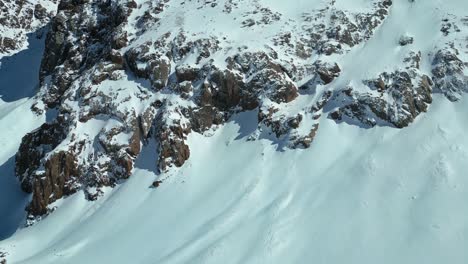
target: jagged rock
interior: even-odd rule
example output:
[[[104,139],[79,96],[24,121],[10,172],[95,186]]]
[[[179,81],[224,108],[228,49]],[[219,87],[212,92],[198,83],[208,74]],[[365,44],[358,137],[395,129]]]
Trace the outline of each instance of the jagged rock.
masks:
[[[188,146],[185,142],[185,139],[187,131],[181,127],[171,126],[173,127],[166,128],[159,132],[159,136],[158,139],[160,143],[159,150],[159,161],[158,163],[160,171],[167,171],[169,167],[173,164],[177,167],[181,167],[190,156],[190,150]]]
[[[5,252],[0,251],[0,264],[7,264],[7,262],[5,258],[7,255],[7,253]]]
[[[65,13],[59,13],[53,20],[51,24],[51,28],[47,36],[46,43],[46,51],[44,52],[44,56],[41,63],[41,69],[40,71],[42,80],[46,75],[51,74],[55,67],[62,63],[65,57],[63,54],[71,47],[66,47],[65,40],[69,34],[67,27],[67,19]]]
[[[180,67],[176,67],[175,73],[179,82],[189,81],[192,82],[198,79],[200,73],[200,69],[191,67],[189,66],[178,66]]]
[[[80,172],[78,170],[76,163],[74,154],[67,152],[58,152],[50,157],[45,164],[45,169],[44,173],[36,176],[32,186],[32,194],[33,192],[32,200],[27,209],[30,214],[37,215],[42,215],[48,212],[47,206],[58,199],[62,198],[64,195],[68,195],[76,191],[74,183]]]
[[[301,119],[297,116],[293,118],[290,118],[286,116],[277,114],[279,109],[272,107],[264,108],[260,110],[258,114],[258,121],[259,125],[264,126],[272,131],[278,139],[283,137],[289,133],[294,127],[294,123],[291,127],[291,120],[296,119]],[[296,120],[297,124],[301,122]]]
[[[157,180],[153,182],[152,185],[153,188],[158,188],[162,183],[162,181],[158,180]]]
[[[157,61],[153,64],[151,64],[152,70],[151,78],[153,85],[156,89],[160,89],[166,86],[169,76],[170,72],[170,68],[171,66],[168,58],[162,58],[161,60]]]
[[[114,184],[119,179],[124,179],[130,177],[135,157],[140,153],[141,131],[147,136],[156,113],[147,109],[142,116],[137,116],[121,105],[133,97],[118,98],[118,91],[100,89],[103,83],[113,80],[121,79],[123,75],[124,61],[120,51],[111,48],[113,41],[121,32],[120,24],[124,22],[129,13],[122,7],[109,2],[96,4],[91,1],[62,1],[59,6],[58,15],[54,18],[46,40],[46,47],[41,66],[41,75],[42,85],[40,94],[48,107],[58,107],[58,118],[25,137],[17,155],[16,170],[24,190],[34,194],[28,210],[31,215],[41,215],[48,212],[47,205],[59,198],[74,192],[79,188],[83,188],[90,198],[95,199],[100,192],[91,192],[89,188],[93,189]],[[73,129],[78,126],[93,126],[87,123],[95,122],[100,114],[102,118],[121,120],[110,128],[103,128],[94,138],[80,139],[80,135],[73,134]],[[86,10],[91,6],[95,7],[97,12],[101,13],[103,19],[94,20]],[[141,102],[149,99],[149,95],[145,95],[143,90],[133,96]],[[63,149],[55,149],[66,138]],[[78,113],[73,104],[75,99],[79,108]],[[76,27],[84,23],[87,27]],[[127,142],[119,142],[122,138]],[[72,35],[80,38],[71,38]],[[99,147],[94,149],[96,143]]]
[[[384,20],[388,14],[388,11],[393,2],[389,0],[379,1],[374,2],[374,11],[367,13],[349,13],[342,10],[332,8],[327,12],[318,12],[315,14],[304,13],[303,18],[304,22],[311,26],[306,27],[301,41],[307,47],[320,53],[329,56],[333,54],[341,54],[347,49],[353,47],[370,38],[375,30]],[[328,25],[324,25],[323,21],[328,21]]]
[[[403,36],[399,39],[399,45],[402,46],[406,46],[412,44],[413,44],[414,40],[414,38],[410,36],[405,36],[407,35]]]
[[[191,126],[194,131],[201,133],[209,129],[214,125],[219,125],[225,122],[223,113],[218,111],[217,108],[207,105],[209,106],[205,106],[195,109],[193,109],[190,113]]]
[[[296,117],[292,118],[291,117],[288,121],[288,126],[292,128],[297,129],[299,126],[303,118],[304,117],[300,114],[299,113]]]
[[[243,79],[241,75],[228,70],[223,71],[225,72],[216,71],[211,74],[211,81],[216,85],[214,99],[215,105],[221,109],[226,110],[238,105],[241,101],[241,94],[244,87]],[[247,102],[245,105],[249,105]]]
[[[33,192],[33,184],[37,176],[36,171],[40,169],[42,160],[48,152],[56,147],[66,136],[67,125],[67,120],[61,117],[57,122],[50,124],[46,123],[36,130],[26,135],[23,139],[16,156],[16,161],[15,172],[18,176],[21,183],[21,186],[24,191],[29,193]]]
[[[184,82],[179,83],[177,87],[178,87],[178,92],[182,93],[180,94],[185,94],[186,98],[184,99],[187,99],[190,92],[191,93],[193,91],[193,87],[191,82],[187,81],[182,81]]]
[[[157,115],[157,110],[160,106],[158,107],[156,101],[152,106],[146,109],[138,118],[138,120],[139,130],[143,138],[141,139],[143,140],[149,137],[153,123]]]
[[[134,1],[130,1],[127,3],[127,7],[131,9],[134,9],[138,7],[138,4]]]
[[[412,77],[406,72],[395,72],[390,74],[384,73],[378,79],[365,82],[369,84],[384,83],[384,89],[379,89],[380,96],[374,96],[369,93],[358,93],[350,89],[345,90],[335,96],[334,100],[340,101],[345,105],[330,113],[330,118],[342,121],[345,115],[348,118],[357,120],[367,126],[373,126],[377,125],[379,121],[401,128],[408,126],[421,113],[427,111],[427,105],[432,102],[432,90],[430,78],[428,76]],[[390,100],[383,99],[390,96]],[[415,81],[412,79],[420,79]]]
[[[291,146],[293,149],[301,147],[304,148],[309,148],[311,145],[317,133],[319,127],[318,123],[317,125],[316,123],[310,131],[308,135],[299,137],[298,138],[294,138],[291,140],[292,142]]]
[[[168,57],[162,54],[153,53],[149,53],[150,49],[150,43],[146,43],[138,48],[130,50],[126,53],[127,62],[130,68],[137,76],[141,78],[150,79],[154,88],[158,90],[166,86],[169,77],[171,65],[170,60]]]
[[[288,76],[281,65],[274,62],[270,55],[262,52],[258,53],[247,53],[237,56],[234,60],[237,65],[233,67],[245,74],[245,78],[249,80],[245,85],[252,90],[249,93],[257,95],[261,93],[265,94],[268,98],[277,103],[287,103],[293,101],[298,95],[298,91],[296,86]]]
[[[40,20],[42,20],[46,18],[48,14],[46,8],[45,8],[40,4],[36,4],[34,8],[34,17]]]
[[[252,8],[238,24],[246,26],[245,30],[258,30],[271,24],[279,29],[263,46],[233,45],[229,35],[221,36],[191,32],[185,26],[184,17],[170,15],[178,29],[166,32],[165,13],[171,1],[150,1],[140,4],[134,1],[61,0],[58,9],[58,13],[51,21],[40,71],[41,86],[37,97],[46,104],[43,111],[40,103],[33,107],[38,114],[52,108],[59,113],[56,118],[24,138],[17,156],[16,170],[24,190],[33,193],[29,212],[32,216],[46,214],[50,203],[79,189],[84,191],[88,199],[96,200],[102,193],[101,186],[112,186],[131,175],[142,144],[155,140],[158,156],[156,161],[160,174],[184,165],[191,155],[187,137],[191,133],[208,134],[240,111],[258,111],[258,126],[249,139],[263,136],[284,147],[295,148],[309,148],[319,128],[320,117],[325,114],[334,119],[364,126],[387,125],[401,128],[409,125],[432,101],[432,87],[450,98],[460,93],[466,85],[463,63],[454,49],[443,50],[434,57],[432,80],[421,71],[420,66],[424,58],[418,50],[408,51],[401,68],[389,73],[376,74],[375,78],[358,83],[359,89],[352,86],[341,91],[332,90],[343,69],[335,62],[352,49],[369,40],[388,15],[392,0],[371,0],[366,10],[343,10],[333,1],[325,3],[326,9],[301,14],[297,23],[268,8],[262,8],[262,1],[251,4]],[[38,5],[27,4],[30,9],[21,16],[39,20],[43,26],[50,16]],[[2,36],[0,49],[19,49],[25,42],[12,36]],[[0,19],[1,24],[11,24],[23,29],[29,26],[14,19],[4,20]],[[238,5],[229,0],[223,10],[226,15],[233,13]],[[295,100],[304,95],[310,97],[310,103],[298,109],[303,100]],[[290,22],[301,31],[283,30]],[[201,3],[200,8],[216,6],[218,2]],[[183,5],[191,5],[195,1],[185,1]],[[454,26],[446,31],[451,33]]]
[[[468,91],[468,77],[464,74],[465,66],[463,62],[458,58],[456,53],[446,49],[444,50],[439,50],[436,54],[432,62],[433,68],[432,67],[433,80],[435,84],[435,91],[444,94],[449,100],[453,101],[457,101],[460,97],[462,92]]]
[[[341,70],[337,64],[329,64],[318,61],[316,64],[316,71],[320,78],[323,82],[324,84],[328,84],[332,82],[335,78],[339,76]]]
[[[0,38],[0,47],[3,53],[4,52],[10,50],[14,50],[18,48],[19,46],[15,40],[7,37],[3,37],[5,38]]]
[[[412,69],[410,68],[416,69],[420,69],[421,57],[421,52],[410,52],[408,56],[405,58],[403,62],[407,64],[406,70],[407,69]]]
[[[124,64],[124,58],[122,54],[119,51],[113,50],[112,51],[110,54],[110,58],[111,62],[115,63],[115,64],[123,66]]]
[[[26,47],[28,39],[27,34],[36,32],[36,36],[41,36],[43,29],[55,14],[55,11],[48,11],[43,5],[48,6],[53,10],[57,5],[57,0],[44,0],[39,3],[36,1],[6,1],[2,0],[0,3],[0,56],[14,53]]]

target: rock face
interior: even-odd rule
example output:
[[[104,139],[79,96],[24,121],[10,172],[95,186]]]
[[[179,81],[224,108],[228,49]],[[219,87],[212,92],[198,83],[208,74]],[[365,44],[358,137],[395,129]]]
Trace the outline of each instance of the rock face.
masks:
[[[457,55],[458,51],[452,49],[438,50],[432,62],[433,66],[432,71],[436,91],[444,94],[448,98],[453,101],[458,101],[462,93],[468,91],[468,77],[464,74],[466,65]]]
[[[161,174],[184,165],[190,157],[190,133],[208,134],[241,112],[252,111],[257,115],[257,129],[248,136],[248,140],[268,139],[280,149],[310,148],[320,128],[320,123],[325,117],[365,127],[380,125],[402,128],[411,124],[417,116],[428,110],[434,91],[456,101],[467,88],[466,64],[454,45],[442,46],[429,58],[414,47],[417,39],[406,37],[394,42],[395,48],[405,49],[405,55],[398,67],[362,78],[358,83],[349,81],[350,64],[341,64],[342,59],[361,44],[371,39],[390,13],[392,0],[369,0],[364,9],[344,9],[332,1],[326,1],[312,13],[302,13],[299,20],[292,20],[257,1],[248,6],[239,4],[237,0],[215,1],[133,1],[61,0],[56,11],[29,4],[28,18],[47,24],[51,16],[39,78],[41,83],[34,112],[56,112],[56,117],[24,137],[16,158],[16,173],[25,192],[32,193],[32,200],[27,209],[31,216],[45,215],[51,210],[50,203],[82,189],[90,200],[98,199],[103,186],[113,186],[130,176],[143,146],[153,140],[158,156],[155,162]],[[195,11],[202,20],[205,8],[215,9],[248,34],[266,32],[264,38],[240,42],[215,26],[203,34],[193,29],[185,19]],[[11,50],[19,45],[3,38],[1,48]],[[429,60],[432,67],[430,73],[420,65]],[[175,15],[185,7],[190,13]],[[451,38],[451,31],[444,37]],[[16,28],[28,27],[17,24]]]
[[[391,125],[400,128],[408,126],[421,113],[427,111],[427,107],[432,101],[432,82],[428,76],[412,76],[407,72],[395,72],[390,74],[384,73],[377,79],[365,82],[379,95],[376,96],[371,93],[361,93],[354,91],[351,87],[335,95],[334,100],[340,101],[343,105],[336,110],[330,113],[330,117],[340,121],[348,119],[348,118],[359,122],[366,126],[385,125]]]
[[[32,192],[36,177],[39,178],[39,174],[41,173],[40,168],[42,164],[41,162],[49,151],[57,147],[66,134],[66,128],[65,120],[57,121],[54,123],[50,123],[43,124],[39,129],[28,134],[24,137],[16,158],[16,173],[20,179],[23,190],[28,192]],[[31,146],[35,146],[35,148],[31,148]]]
[[[45,26],[56,13],[57,0],[48,0],[36,1],[18,0],[14,1],[4,0],[0,0],[0,55],[6,55],[13,54],[19,50],[24,49],[27,44],[28,34],[36,31],[36,36],[40,36],[42,32],[41,28]]]
[[[6,264],[7,262],[5,258],[7,255],[7,253],[0,251],[0,264]]]

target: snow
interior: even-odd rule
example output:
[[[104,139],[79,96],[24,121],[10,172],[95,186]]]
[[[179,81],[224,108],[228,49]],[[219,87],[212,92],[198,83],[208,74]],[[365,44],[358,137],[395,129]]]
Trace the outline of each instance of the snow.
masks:
[[[14,178],[14,156],[18,148],[22,138],[25,134],[37,127],[45,121],[44,117],[35,116],[29,109],[31,105],[31,100],[23,99],[16,102],[5,105],[0,104],[0,126],[1,130],[0,137],[0,240],[1,240],[12,234],[21,224],[24,217],[24,209],[29,200],[27,195],[22,192],[15,176]]]
[[[38,72],[40,61],[37,54],[42,54],[40,41],[32,40],[31,48],[14,56],[1,58],[0,63],[0,241],[14,233],[16,229],[20,226],[24,217],[24,209],[29,200],[29,196],[22,192],[20,188],[19,183],[14,175],[14,156],[24,135],[40,126],[46,119],[45,115],[36,115],[30,109],[35,102],[34,98],[28,98],[32,93],[38,82]]]
[[[468,179],[464,176],[468,168],[468,122],[468,96],[454,103],[437,94],[427,114],[420,115],[410,127],[401,130],[388,127],[363,128],[342,123],[337,124],[323,115],[320,120],[320,128],[311,148],[303,150],[278,149],[274,142],[267,139],[249,140],[258,112],[241,113],[207,137],[194,133],[188,138],[192,156],[183,167],[160,177],[155,173],[157,156],[155,142],[146,145],[129,180],[113,189],[107,189],[103,197],[94,202],[86,201],[82,192],[56,202],[57,209],[49,216],[32,227],[20,228],[29,196],[21,192],[14,175],[14,156],[23,135],[43,124],[46,115],[37,116],[29,110],[35,99],[30,97],[37,81],[30,82],[37,73],[40,50],[33,47],[10,58],[3,57],[0,72],[0,224],[0,251],[7,251],[8,263],[307,263],[466,263],[468,239]],[[338,59],[343,73],[331,86],[335,89],[343,88],[350,83],[357,84],[364,78],[372,78],[383,71],[391,71],[402,67],[402,60],[412,49],[423,51],[422,72],[430,72],[431,52],[447,44],[441,41],[440,21],[449,14],[464,15],[465,0],[439,1],[419,1],[395,0],[390,15],[371,39]],[[281,12],[288,22],[281,25],[277,23],[248,29],[240,28],[238,18],[250,10],[251,1],[241,1],[242,9],[220,16],[223,5],[208,9],[197,9],[202,1],[183,1],[188,8],[180,8],[181,1],[174,0],[165,15],[164,22],[158,30],[148,30],[138,41],[143,42],[177,28],[191,35],[222,36],[229,32],[224,52],[228,53],[236,47],[246,44],[262,49],[278,31],[300,28],[293,20],[307,11],[306,4],[313,10],[326,1],[298,1],[294,4],[277,0],[261,0],[252,2],[270,6],[273,12]],[[134,95],[142,88],[132,79],[119,83],[103,82],[99,89],[103,92],[113,91],[117,87],[127,87],[126,91],[115,91],[115,100],[122,101],[130,95],[129,103],[120,107],[130,107],[140,114],[145,108]],[[79,136],[95,137],[100,131],[121,121],[93,119],[75,129]],[[316,95],[302,95],[291,104],[282,105],[278,114],[297,113],[321,97]],[[336,8],[357,12],[371,8],[368,0],[350,1],[340,0],[335,3]],[[414,36],[415,45],[400,48],[396,43],[404,35]],[[314,123],[307,113],[298,133],[307,134]],[[26,69],[27,79],[9,75],[19,69]],[[165,180],[159,188],[148,188],[159,177]],[[127,141],[130,134],[122,133],[116,137],[116,141]],[[31,68],[24,68],[29,58],[33,61]],[[188,58],[184,63],[192,64],[195,58]]]
[[[421,117],[409,128],[401,130],[385,127],[366,129],[323,120],[313,148],[305,150],[286,150],[279,153],[269,140],[248,141],[246,137],[239,137],[251,113],[240,114],[210,137],[192,134],[189,140],[192,147],[192,154],[188,165],[170,175],[159,188],[148,188],[156,178],[154,161],[156,156],[154,143],[146,147],[131,178],[96,202],[86,202],[82,193],[66,198],[54,213],[34,226],[19,230],[13,235],[0,243],[0,247],[8,252],[11,263],[217,263],[221,260],[227,263],[303,263],[312,260],[318,263],[441,263],[449,259],[451,263],[464,263],[468,256],[466,251],[468,220],[465,201],[468,197],[468,180],[463,176],[468,164],[468,138],[464,136],[468,125],[464,120],[468,114],[468,98],[464,97],[461,102],[453,103],[438,95],[428,114]]]

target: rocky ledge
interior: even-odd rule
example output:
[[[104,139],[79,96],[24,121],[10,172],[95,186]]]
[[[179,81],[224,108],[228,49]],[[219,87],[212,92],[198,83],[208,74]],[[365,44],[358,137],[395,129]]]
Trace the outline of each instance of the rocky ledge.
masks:
[[[103,186],[113,186],[131,175],[142,146],[151,141],[156,142],[158,157],[155,162],[161,174],[181,166],[190,158],[190,144],[186,141],[191,132],[207,135],[239,112],[257,111],[257,129],[248,139],[269,139],[282,148],[311,148],[323,117],[365,127],[380,125],[402,128],[411,124],[419,114],[427,111],[434,93],[441,93],[454,102],[467,90],[466,62],[461,59],[459,46],[451,36],[462,33],[444,30],[446,22],[441,21],[441,34],[448,40],[429,57],[411,47],[417,39],[402,38],[394,44],[409,47],[400,68],[352,83],[338,81],[346,71],[339,60],[373,37],[391,12],[392,0],[371,1],[362,12],[339,9],[332,0],[314,13],[303,13],[300,21],[293,21],[255,0],[251,7],[245,7],[234,1],[132,1],[62,0],[49,26],[40,74],[41,86],[33,109],[37,114],[54,113],[56,117],[24,137],[16,158],[16,173],[25,192],[32,193],[32,200],[27,209],[31,219],[49,213],[52,202],[83,189],[88,199],[98,199]],[[253,42],[237,43],[228,36],[196,34],[176,11],[188,6],[191,12],[208,9],[221,13],[247,32],[261,29],[267,32],[274,30],[260,47]],[[430,70],[421,67],[422,60],[429,60]],[[459,27],[467,25],[460,21]]]

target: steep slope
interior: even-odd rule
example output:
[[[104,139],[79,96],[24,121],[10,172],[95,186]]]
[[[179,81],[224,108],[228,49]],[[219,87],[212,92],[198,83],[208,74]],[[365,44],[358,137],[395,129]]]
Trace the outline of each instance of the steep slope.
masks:
[[[112,186],[131,175],[135,160],[141,149],[141,144],[152,138],[156,139],[158,171],[164,174],[174,167],[181,167],[190,156],[190,147],[185,140],[191,132],[208,133],[224,123],[235,113],[258,109],[258,128],[249,135],[251,139],[270,138],[279,148],[309,148],[320,125],[318,121],[323,113],[333,119],[365,127],[381,126],[406,127],[432,103],[432,92],[444,93],[452,102],[458,100],[467,85],[465,64],[467,28],[466,17],[461,17],[452,6],[405,1],[372,1],[353,4],[343,1],[319,1],[286,7],[276,1],[256,1],[248,5],[242,1],[202,2],[196,1],[80,2],[64,0],[58,6],[58,12],[51,24],[40,72],[41,88],[38,96],[41,100],[33,109],[40,114],[47,110],[56,112],[57,117],[25,137],[16,158],[16,170],[24,191],[34,193],[28,212],[33,216],[47,215],[49,203],[84,188],[89,199],[96,199],[101,193],[101,186]],[[401,21],[411,14],[418,16],[417,20],[404,27]],[[429,21],[435,26],[426,33],[420,26]],[[382,47],[389,55],[379,56]],[[378,55],[381,61],[373,63]]]
[[[192,133],[188,141],[193,150],[191,158],[181,171],[175,173],[157,189],[147,188],[157,177],[154,161],[156,157],[154,142],[143,149],[142,159],[138,161],[133,175],[127,182],[108,192],[96,202],[86,202],[84,192],[79,193],[60,202],[56,211],[35,225],[18,231],[14,236],[0,243],[0,249],[9,252],[9,262],[16,263],[220,263],[302,263],[312,261],[316,263],[440,263],[448,260],[452,263],[464,263],[468,257],[466,250],[467,225],[466,204],[468,184],[464,173],[468,159],[468,143],[466,135],[467,98],[455,104],[437,95],[428,114],[423,116],[407,129],[399,130],[386,127],[367,129],[340,124],[324,119],[312,149],[279,151],[267,140],[248,142],[246,138],[236,139],[243,134],[244,124],[255,121],[255,113],[241,114],[209,138]]]
[[[462,174],[467,146],[463,134],[467,106],[465,93],[468,89],[468,18],[463,11],[468,5],[465,1],[455,0],[450,2],[397,0],[349,1],[298,1],[293,4],[278,0],[158,1],[85,1],[63,0],[58,3],[41,1],[10,4],[16,7],[44,5],[49,12],[41,19],[26,9],[4,9],[1,15],[11,22],[11,10],[35,21],[31,26],[16,23],[8,33],[18,35],[18,43],[0,51],[13,61],[3,60],[0,73],[2,88],[18,84],[18,89],[3,89],[0,120],[6,124],[19,113],[27,112],[24,122],[35,121],[12,132],[19,137],[40,125],[37,129],[25,135],[20,145],[13,140],[4,156],[6,172],[13,166],[11,156],[16,149],[15,172],[24,191],[32,194],[27,209],[27,225],[37,225],[22,230],[1,244],[11,260],[35,263],[130,262],[216,262],[227,257],[234,263],[302,262],[311,258],[326,263],[341,262],[345,259],[375,261],[383,256],[391,263],[420,259],[423,252],[408,250],[408,255],[396,256],[402,245],[424,244],[423,249],[439,247],[424,231],[417,233],[412,225],[430,225],[430,220],[411,215],[414,209],[429,214],[430,201],[442,206],[433,213],[436,218],[457,208],[447,206],[450,196],[462,199],[465,192]],[[40,51],[47,30],[43,58],[27,74],[36,75],[38,82],[19,82],[6,76],[24,63],[20,52]],[[128,242],[130,253],[123,256],[99,254],[118,246],[110,241]],[[429,230],[439,238],[454,241],[453,229],[446,227],[445,231]],[[362,251],[379,235],[389,239],[373,245],[373,254]],[[38,44],[25,50],[29,32],[36,32]],[[459,243],[452,251],[460,261],[466,258]],[[16,212],[5,231],[18,225],[20,213]],[[103,224],[114,218],[119,235]],[[359,241],[360,254],[350,252],[354,241]],[[344,247],[333,257],[333,243]],[[318,248],[309,252],[301,246],[308,243]],[[27,198],[12,193],[22,206]],[[40,247],[33,239],[46,236]],[[351,215],[349,227],[341,227],[347,220],[346,214]],[[14,211],[10,206],[1,206],[6,213]],[[350,238],[340,243],[340,232]],[[158,234],[174,238],[163,242]],[[440,249],[433,259],[443,259]],[[318,246],[318,237],[329,241]],[[396,232],[383,232],[386,225]],[[434,229],[443,225],[435,219]],[[181,229],[167,228],[176,223]],[[386,247],[396,254],[383,252]],[[8,32],[4,24],[0,32]]]
[[[0,1],[0,126],[1,130],[0,139],[0,239],[3,239],[15,232],[18,227],[24,225],[24,208],[29,202],[30,196],[21,191],[20,186],[13,176],[15,164],[15,155],[23,137],[46,121],[46,115],[37,115],[31,111],[31,106],[36,103],[37,99],[31,98],[38,91],[39,85],[39,70],[44,50],[45,38],[45,31],[44,27],[55,13],[56,5],[51,1]]]

